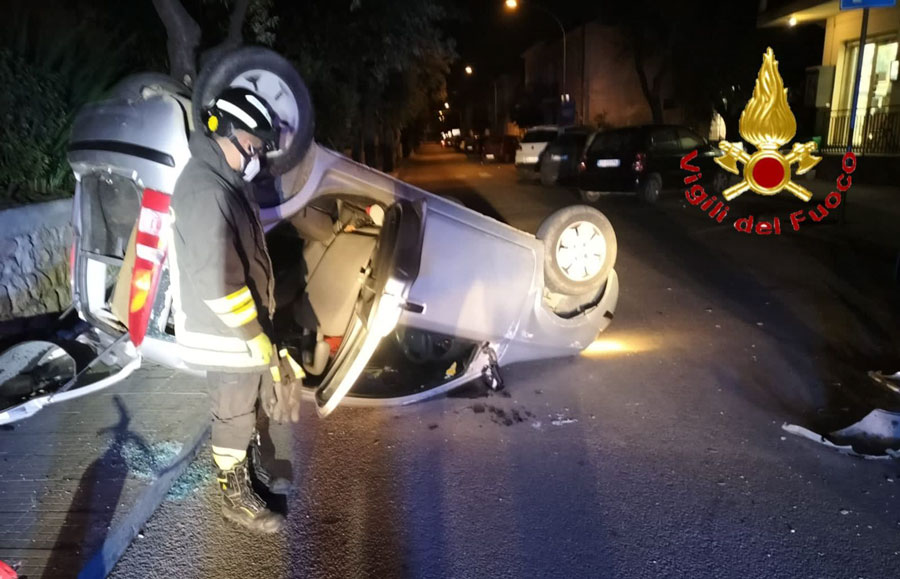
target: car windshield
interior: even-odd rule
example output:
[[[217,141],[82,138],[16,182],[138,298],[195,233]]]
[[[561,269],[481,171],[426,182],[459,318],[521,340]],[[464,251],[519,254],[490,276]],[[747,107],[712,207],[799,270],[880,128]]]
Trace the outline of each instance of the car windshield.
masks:
[[[639,132],[632,130],[626,131],[615,131],[598,134],[592,143],[591,148],[591,152],[611,152],[630,151],[636,149],[639,142]]]
[[[553,130],[535,130],[533,131],[527,131],[522,141],[524,143],[540,143],[553,141],[557,136],[557,132]]]

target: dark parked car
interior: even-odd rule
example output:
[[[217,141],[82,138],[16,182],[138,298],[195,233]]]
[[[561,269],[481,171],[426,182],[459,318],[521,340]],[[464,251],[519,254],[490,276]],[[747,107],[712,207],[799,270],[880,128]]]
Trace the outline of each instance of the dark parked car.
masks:
[[[679,126],[661,125],[646,125],[598,133],[582,156],[577,183],[582,199],[589,202],[596,202],[604,192],[635,193],[646,203],[655,203],[664,189],[683,186],[684,173],[680,168],[680,160],[688,152],[697,149],[699,154],[694,163],[701,168],[705,186],[715,192],[721,192],[727,184],[727,176],[713,161],[714,157],[722,155],[719,150],[687,128]]]
[[[566,130],[550,143],[541,156],[540,165],[540,178],[543,185],[552,185],[557,183],[564,184],[571,182],[573,178],[577,176],[579,164],[586,145],[590,140],[592,133],[588,128],[574,128]]]
[[[505,135],[503,136],[490,136],[485,139],[483,148],[482,157],[482,162],[491,162],[510,163],[514,162],[519,140],[513,135]]]

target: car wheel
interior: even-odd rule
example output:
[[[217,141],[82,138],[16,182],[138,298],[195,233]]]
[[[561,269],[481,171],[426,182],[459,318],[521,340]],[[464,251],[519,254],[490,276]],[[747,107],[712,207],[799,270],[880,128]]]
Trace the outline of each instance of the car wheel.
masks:
[[[569,295],[578,295],[587,292],[605,282],[615,262],[617,253],[617,241],[611,224],[604,214],[594,208],[583,205],[576,205],[559,210],[545,220],[535,236],[544,243],[544,281],[547,288],[554,292]]]
[[[640,193],[640,197],[642,201],[648,204],[655,204],[659,199],[662,186],[662,182],[661,177],[657,174],[651,174],[641,186]]]
[[[554,172],[550,167],[543,167],[540,172],[540,181],[543,186],[554,186],[557,182],[558,172]]]
[[[716,171],[713,178],[711,186],[713,193],[717,195],[721,194],[724,191],[728,184],[728,176],[725,172],[721,171]]]
[[[281,135],[278,149],[267,154],[267,168],[272,175],[281,175],[293,168],[305,155],[312,143],[314,134],[314,112],[308,89],[296,69],[285,59],[271,50],[258,47],[245,47],[227,53],[206,65],[198,76],[192,97],[193,116],[195,127],[203,126],[202,112],[222,90],[230,86],[244,87],[259,94],[276,113],[281,129]]]
[[[601,196],[601,192],[597,191],[583,190],[579,190],[579,194],[582,200],[589,203],[594,203],[598,202]]]

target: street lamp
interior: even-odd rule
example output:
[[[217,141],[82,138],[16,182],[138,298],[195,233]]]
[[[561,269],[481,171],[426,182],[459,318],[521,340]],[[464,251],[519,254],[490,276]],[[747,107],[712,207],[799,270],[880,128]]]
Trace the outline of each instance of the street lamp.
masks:
[[[557,24],[562,32],[563,48],[562,73],[562,93],[566,95],[567,89],[566,76],[567,60],[566,56],[567,48],[567,40],[565,27],[557,16],[547,8],[535,2],[530,5],[548,14]],[[510,10],[514,10],[518,8],[518,0],[506,0],[505,3],[506,7]]]
[[[466,66],[464,70],[467,75],[472,75],[473,73],[473,68],[470,66]],[[512,0],[514,1],[516,0]]]
[[[444,108],[449,110],[450,106],[449,102],[445,102],[444,104]]]

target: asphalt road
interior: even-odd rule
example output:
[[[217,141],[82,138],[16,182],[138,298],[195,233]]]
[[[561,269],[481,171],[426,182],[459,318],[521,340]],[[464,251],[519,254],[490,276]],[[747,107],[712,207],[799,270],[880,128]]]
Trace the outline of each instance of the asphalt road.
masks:
[[[226,526],[219,517],[214,486],[188,500],[165,502],[112,574],[116,578],[173,577],[594,577],[895,578],[900,576],[900,464],[851,458],[783,432],[785,421],[823,429],[852,422],[874,402],[863,372],[892,353],[896,311],[868,256],[828,243],[828,228],[802,236],[757,238],[716,226],[672,195],[653,209],[625,197],[604,198],[598,206],[610,217],[618,235],[621,297],[602,352],[571,359],[514,366],[506,369],[507,396],[445,398],[402,409],[342,409],[321,422],[308,407],[295,431],[275,430],[279,454],[293,463],[297,488],[288,500],[289,530],[284,536],[259,538]],[[533,233],[549,212],[578,201],[569,191],[518,183],[512,166],[483,165],[431,149],[402,170],[402,178]]]

